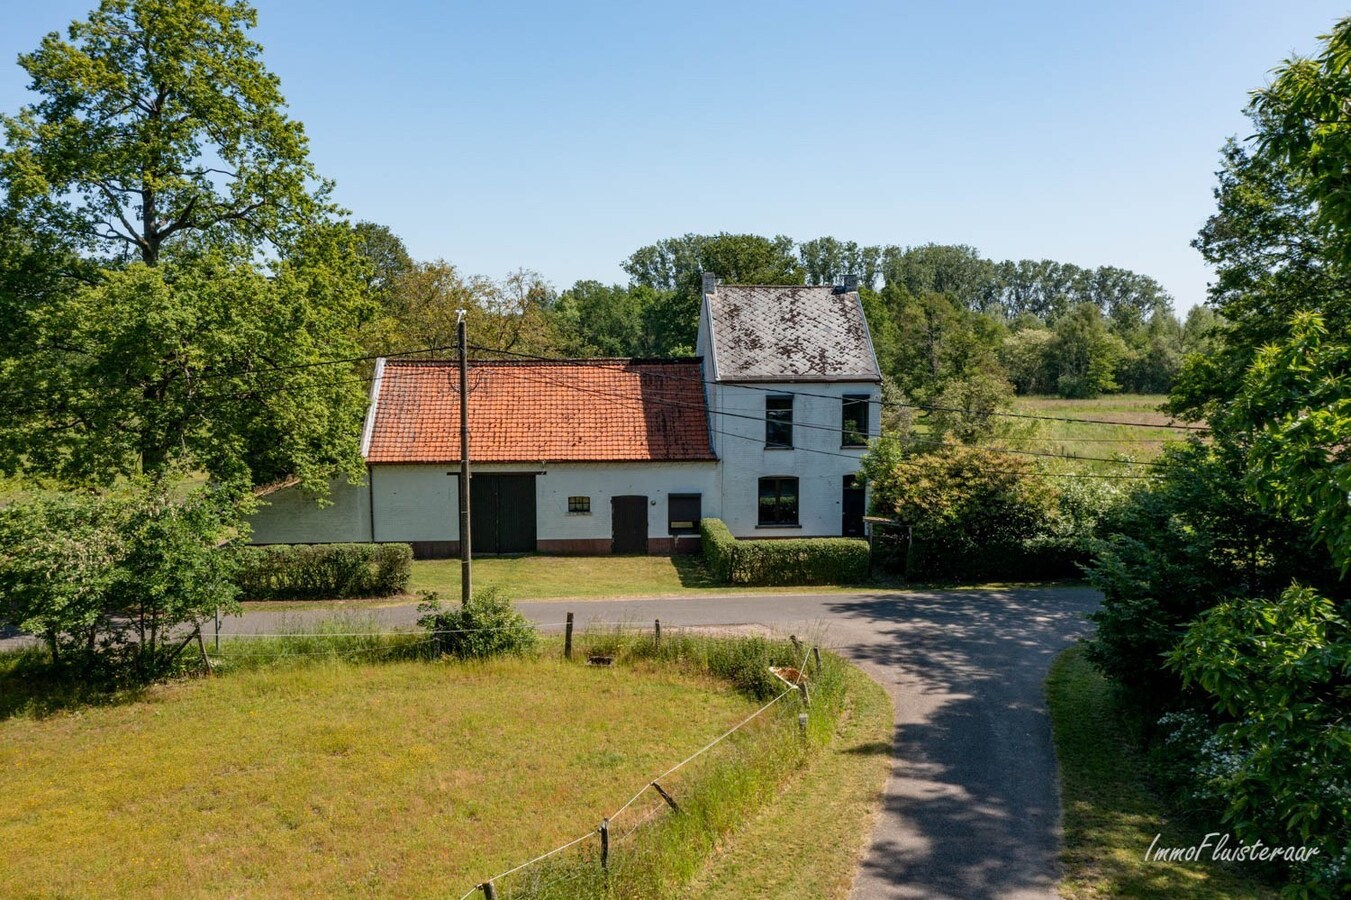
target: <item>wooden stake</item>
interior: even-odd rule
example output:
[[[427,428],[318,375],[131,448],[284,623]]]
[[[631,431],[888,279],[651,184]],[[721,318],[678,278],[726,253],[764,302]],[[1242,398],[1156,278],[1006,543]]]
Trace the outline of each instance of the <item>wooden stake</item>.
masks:
[[[679,808],[675,801],[658,782],[654,781],[650,784],[668,804],[674,812],[679,813]]]
[[[815,664],[816,672],[819,678],[822,667],[821,658],[818,647],[814,646],[813,645],[812,652]]]
[[[601,841],[601,864],[603,869],[608,871],[609,841],[609,818],[604,818],[600,826],[599,830]]]
[[[569,660],[572,658],[573,617],[573,613],[569,611],[566,615],[564,656]]]
[[[490,882],[485,882],[479,885],[480,888],[483,892],[485,900],[495,900],[496,897],[494,885]]]
[[[215,673],[210,658],[207,654],[205,649],[203,636],[202,636],[200,624],[196,630],[196,634],[200,652],[202,657],[207,674],[211,675]]]
[[[661,641],[661,623],[659,618],[655,620],[655,642],[658,646]]]

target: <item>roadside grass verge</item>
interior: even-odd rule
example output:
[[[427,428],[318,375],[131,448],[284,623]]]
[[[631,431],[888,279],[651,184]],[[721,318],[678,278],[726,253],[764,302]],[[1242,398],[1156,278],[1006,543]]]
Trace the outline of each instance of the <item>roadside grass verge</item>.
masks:
[[[284,894],[450,896],[590,830],[651,780],[783,692],[765,665],[798,662],[793,646],[761,638],[718,638],[668,631],[658,644],[651,635],[579,635],[575,662],[562,661],[560,638],[545,638],[537,655],[475,663],[423,659],[422,635],[374,635],[373,623],[350,617],[319,625],[320,634],[222,641],[217,677],[179,681],[61,714],[29,708],[0,721],[0,896],[109,894],[147,896]],[[682,808],[677,816],[649,789],[614,821],[608,897],[676,896],[727,834],[766,806],[835,733],[852,673],[842,661],[825,653],[823,672],[813,676],[811,723],[805,740],[797,735],[797,694],[790,694],[717,746],[661,781]],[[499,896],[587,896],[600,885],[595,839],[499,883]],[[612,668],[588,667],[582,655],[603,643],[618,660]],[[859,830],[869,810],[862,803],[848,820]],[[549,887],[550,874],[570,879],[570,888]]]
[[[1126,897],[1251,898],[1276,896],[1276,892],[1235,865],[1226,866],[1204,859],[1198,862],[1145,861],[1145,854],[1157,835],[1159,847],[1188,847],[1200,844],[1206,832],[1224,830],[1218,822],[1209,827],[1197,827],[1171,818],[1163,803],[1149,789],[1145,767],[1119,709],[1112,685],[1085,659],[1082,645],[1068,648],[1054,662],[1045,685],[1059,765],[1064,837],[1060,896],[1073,898]]]
[[[885,690],[852,665],[845,669],[845,708],[837,723],[834,739],[798,778],[792,780],[769,807],[737,828],[687,887],[687,896],[847,898],[881,804],[882,790],[892,765],[893,708]]]
[[[1032,583],[938,584],[907,583],[898,578],[879,576],[863,584],[784,587],[747,587],[716,584],[699,557],[659,557],[637,556],[570,557],[534,555],[509,558],[486,558],[474,560],[474,580],[477,587],[499,587],[517,601],[551,601],[627,598],[692,598],[716,596],[817,594],[1014,588],[1036,586]],[[307,610],[358,611],[416,604],[418,591],[434,591],[453,602],[460,594],[460,562],[456,560],[416,560],[413,565],[408,595],[381,599],[306,601],[251,601],[244,604],[246,610]]]

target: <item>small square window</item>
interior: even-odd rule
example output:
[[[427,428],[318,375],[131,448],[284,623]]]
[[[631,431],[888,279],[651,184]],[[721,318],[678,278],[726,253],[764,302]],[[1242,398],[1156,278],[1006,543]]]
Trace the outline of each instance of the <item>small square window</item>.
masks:
[[[568,499],[568,513],[589,514],[591,510],[590,496],[570,496]]]

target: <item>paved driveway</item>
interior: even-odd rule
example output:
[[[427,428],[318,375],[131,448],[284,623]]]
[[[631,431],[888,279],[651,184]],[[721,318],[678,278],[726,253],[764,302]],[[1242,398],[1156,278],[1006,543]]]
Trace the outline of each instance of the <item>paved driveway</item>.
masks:
[[[1029,588],[999,591],[851,594],[525,603],[519,605],[537,623],[559,623],[572,610],[580,627],[592,621],[647,624],[657,617],[666,625],[764,624],[781,631],[810,635],[856,661],[887,689],[895,705],[894,767],[886,788],[884,806],[854,888],[854,900],[903,897],[968,899],[1054,897],[1060,834],[1056,768],[1042,685],[1053,655],[1089,631],[1084,616],[1098,604],[1097,592],[1079,588]],[[286,624],[275,614],[255,613],[227,623],[229,631],[274,632]],[[394,607],[371,613],[390,626],[409,626],[417,616],[412,607]],[[290,614],[308,618],[325,613]]]

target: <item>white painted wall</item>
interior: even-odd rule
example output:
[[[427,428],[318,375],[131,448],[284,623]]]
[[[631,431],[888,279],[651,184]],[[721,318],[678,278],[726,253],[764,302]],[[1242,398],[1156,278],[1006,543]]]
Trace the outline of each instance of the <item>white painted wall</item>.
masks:
[[[254,543],[316,543],[372,540],[369,495],[374,497],[374,541],[425,541],[458,539],[458,467],[454,464],[435,465],[377,465],[372,468],[370,485],[333,484],[331,491],[332,506],[322,508],[294,487],[267,497],[269,504],[252,518]],[[721,509],[717,492],[717,464],[711,461],[676,463],[559,463],[534,466],[489,464],[474,465],[474,473],[536,473],[537,537],[542,540],[608,539],[612,536],[610,497],[624,495],[646,495],[649,499],[649,538],[668,537],[667,500],[669,494],[701,493],[703,516],[719,516]],[[572,514],[567,511],[568,496],[590,496],[591,514]]]
[[[282,489],[263,498],[265,504],[250,520],[252,527],[252,542],[261,544],[282,543],[313,543],[364,542],[370,540],[368,491],[365,485],[351,485],[342,480],[330,484],[329,498],[333,505],[322,507],[299,488]]]
[[[841,532],[843,476],[857,472],[865,448],[843,448],[843,395],[869,395],[869,432],[874,438],[880,434],[880,387],[874,383],[792,383],[720,384],[711,389],[712,425],[720,461],[722,517],[734,535],[741,538],[778,537],[838,536]],[[758,526],[758,482],[761,477],[786,476],[799,478],[799,528],[763,528]],[[794,395],[793,449],[768,449],[765,445],[765,398],[774,394]]]

